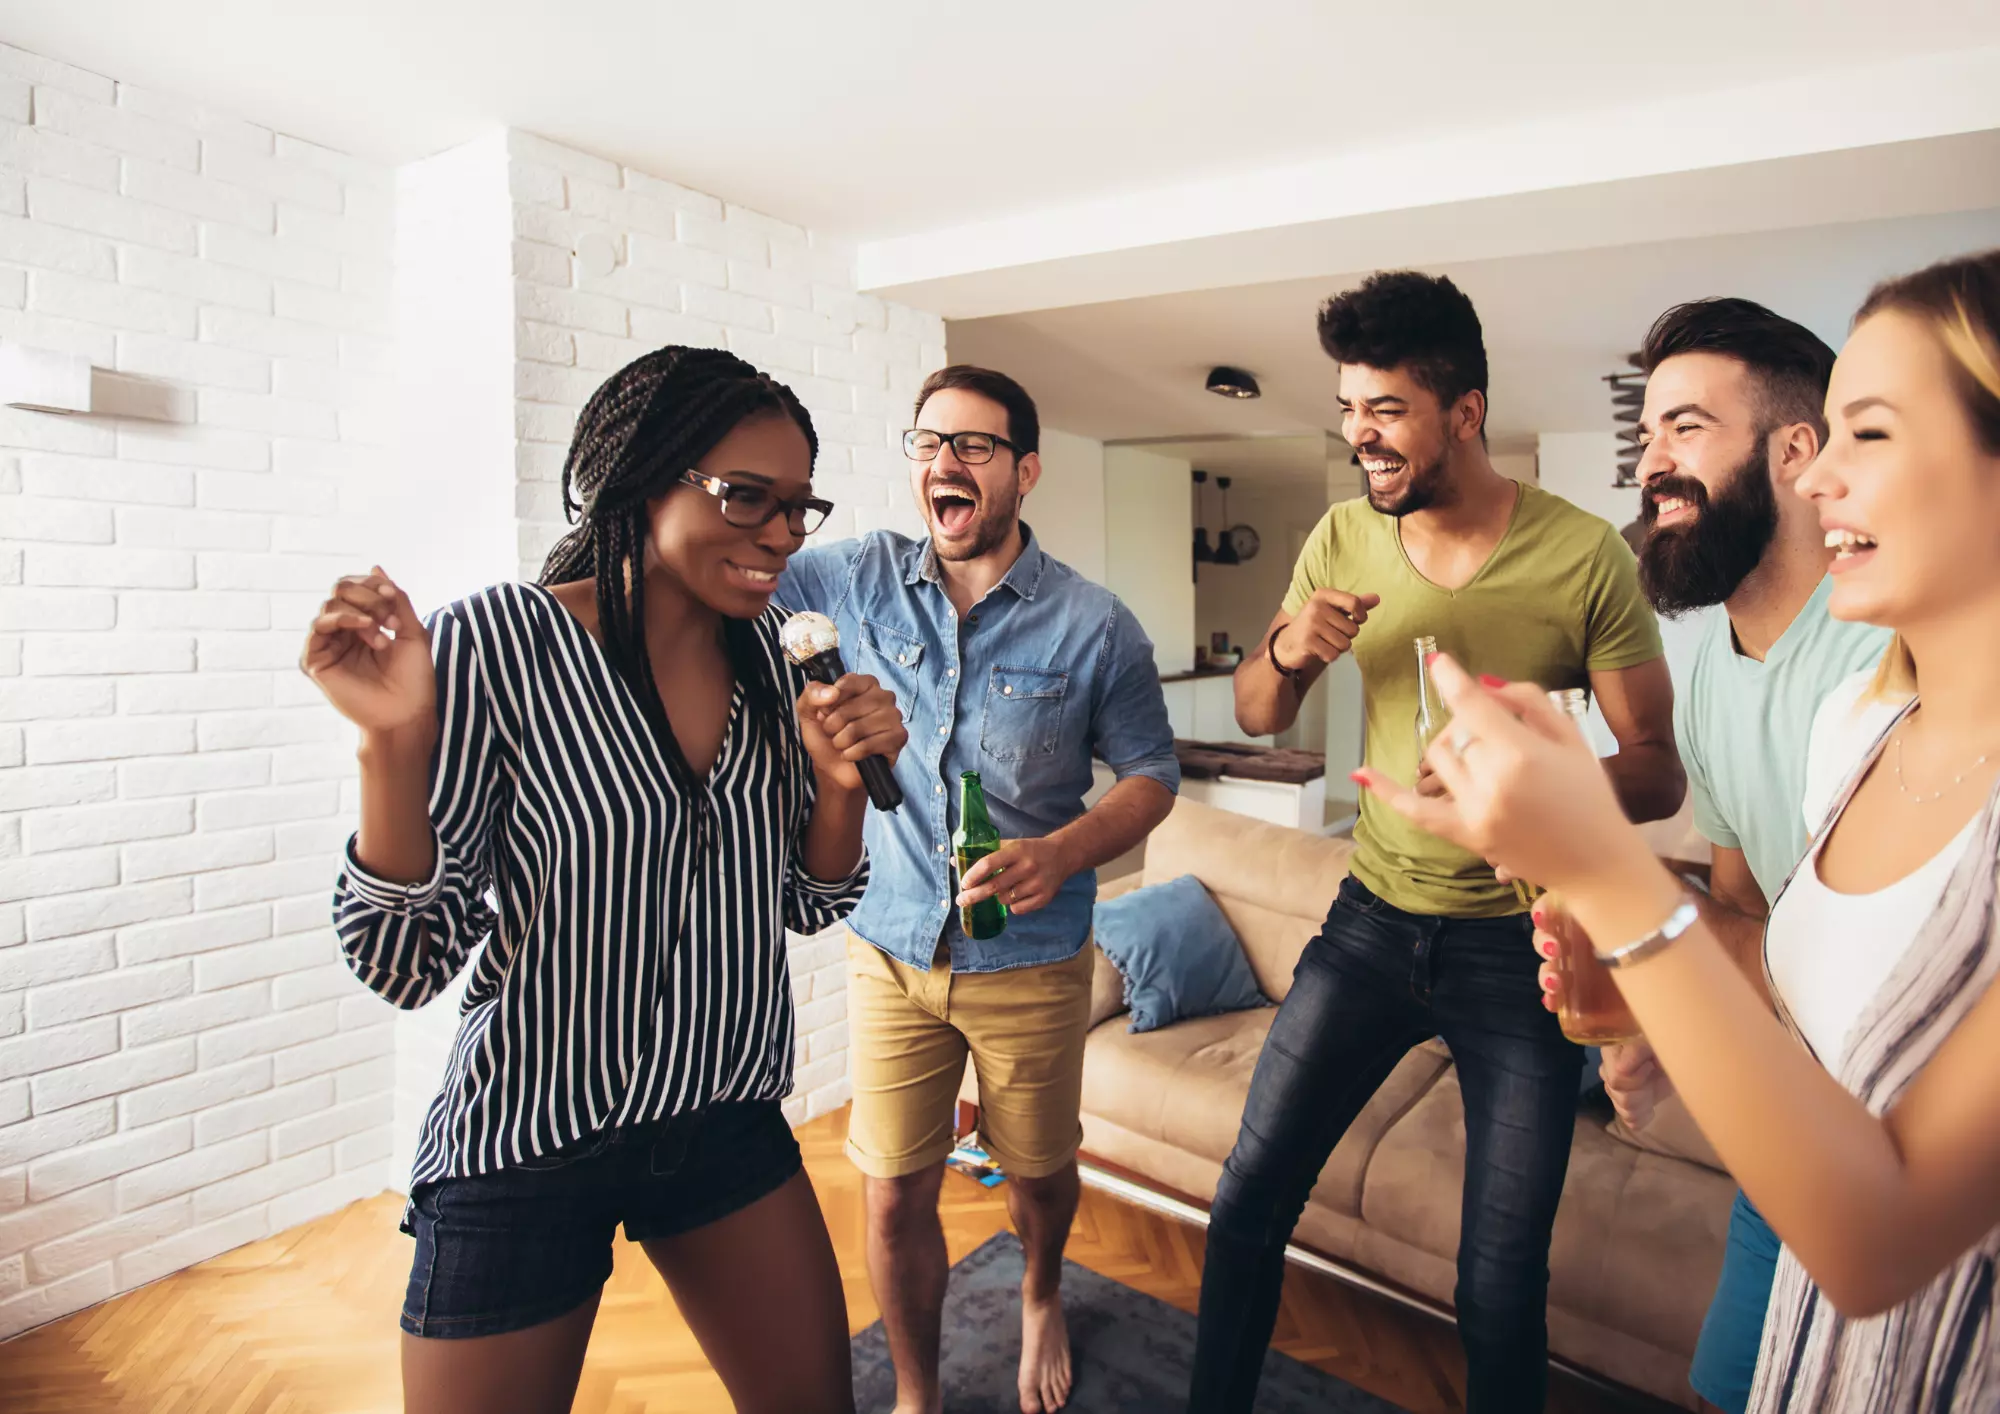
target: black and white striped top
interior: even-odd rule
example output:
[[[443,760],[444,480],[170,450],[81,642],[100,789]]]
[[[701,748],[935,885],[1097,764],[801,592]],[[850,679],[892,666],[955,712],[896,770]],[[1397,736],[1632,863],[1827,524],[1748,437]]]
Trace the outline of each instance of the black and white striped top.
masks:
[[[816,794],[812,767],[792,719],[775,740],[738,685],[722,749],[701,797],[685,798],[638,703],[597,642],[544,587],[504,583],[440,611],[431,619],[441,730],[429,810],[438,841],[432,878],[408,887],[372,876],[356,862],[351,840],[335,897],[335,922],[346,958],[361,981],[399,1007],[418,1008],[445,987],[477,950],[446,1075],[425,1121],[411,1183],[489,1172],[549,1153],[596,1130],[663,1118],[724,1100],[780,1099],[791,1089],[795,1030],[784,930],[815,933],[841,921],[862,896],[868,866],[831,885],[808,876],[798,855]],[[795,697],[805,684],[778,647],[779,610],[754,625],[778,687]]]

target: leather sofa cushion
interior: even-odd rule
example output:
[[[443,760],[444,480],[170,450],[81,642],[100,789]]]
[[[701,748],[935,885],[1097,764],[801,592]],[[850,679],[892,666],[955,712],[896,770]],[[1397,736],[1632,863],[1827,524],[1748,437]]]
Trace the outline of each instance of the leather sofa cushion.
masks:
[[[1133,1134],[1172,1146],[1219,1165],[1235,1143],[1251,1075],[1276,1012],[1270,1008],[1180,1022],[1160,1030],[1134,1035],[1117,1025],[1099,1026],[1086,1040],[1083,1111]],[[1377,1145],[1397,1119],[1407,1112],[1449,1066],[1440,1046],[1414,1048],[1364,1108],[1323,1169],[1312,1199],[1353,1217],[1361,1212],[1362,1180]],[[1213,1191],[1194,1195],[1207,1202]]]
[[[1598,1119],[1580,1116],[1553,1240],[1551,1305],[1589,1313],[1597,1323],[1690,1354],[1720,1268],[1734,1186],[1727,1177],[1684,1162],[1648,1153],[1611,1139]],[[1367,1173],[1361,1215],[1370,1229],[1448,1261],[1456,1256],[1460,1232],[1465,1136],[1462,1096],[1455,1072],[1445,1073],[1406,1115],[1383,1139]]]
[[[1093,948],[1095,956],[1088,1027],[1094,1029],[1104,1022],[1127,1011],[1123,994],[1123,977],[1101,949]]]
[[[1642,1129],[1634,1130],[1615,1118],[1606,1131],[1615,1139],[1644,1151],[1689,1161],[1719,1173],[1726,1173],[1726,1168],[1680,1098],[1676,1095],[1659,1102],[1650,1120]]]
[[[1302,948],[1315,935],[1346,870],[1353,843],[1310,834],[1182,799],[1147,842],[1143,881],[1150,886],[1192,873],[1210,891],[1242,943],[1261,991],[1274,1000],[1283,1001]]]

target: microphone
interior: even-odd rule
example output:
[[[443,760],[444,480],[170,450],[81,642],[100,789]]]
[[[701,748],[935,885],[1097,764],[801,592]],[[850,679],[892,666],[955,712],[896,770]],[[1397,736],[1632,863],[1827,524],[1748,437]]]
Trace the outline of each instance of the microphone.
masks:
[[[832,685],[846,672],[838,650],[838,629],[829,617],[813,612],[802,612],[793,615],[781,628],[781,642],[787,657],[813,682]],[[856,764],[872,804],[880,811],[895,812],[905,799],[888,762],[880,756],[867,756]]]

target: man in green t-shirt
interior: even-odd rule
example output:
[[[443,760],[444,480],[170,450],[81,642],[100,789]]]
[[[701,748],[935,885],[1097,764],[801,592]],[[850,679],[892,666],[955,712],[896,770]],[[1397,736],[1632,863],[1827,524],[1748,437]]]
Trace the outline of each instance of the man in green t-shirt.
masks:
[[[1466,1163],[1456,1299],[1471,1414],[1542,1409],[1546,1382],[1548,1249],[1570,1149],[1583,1055],[1543,1008],[1524,904],[1484,861],[1418,830],[1364,794],[1355,853],[1321,933],[1308,945],[1257,1064],[1238,1139],[1217,1187],[1207,1243],[1190,1411],[1249,1411],[1275,1318],[1286,1242],[1325,1160],[1357,1114],[1409,1049],[1435,1034],[1451,1047],[1466,1108]],[[1235,679],[1238,722],[1253,735],[1286,730],[1325,664],[1352,652],[1363,675],[1367,765],[1430,790],[1442,789],[1420,766],[1417,725],[1420,637],[1477,671],[1555,689],[1588,687],[1621,749],[1604,762],[1630,815],[1644,821],[1677,811],[1685,786],[1672,735],[1672,692],[1656,620],[1641,595],[1633,553],[1610,524],[1495,471],[1484,447],[1486,357],[1473,305],[1449,280],[1399,271],[1377,275],[1320,310],[1320,342],[1339,364],[1342,429],[1368,476],[1367,498],[1333,506],[1304,547],[1282,609]]]

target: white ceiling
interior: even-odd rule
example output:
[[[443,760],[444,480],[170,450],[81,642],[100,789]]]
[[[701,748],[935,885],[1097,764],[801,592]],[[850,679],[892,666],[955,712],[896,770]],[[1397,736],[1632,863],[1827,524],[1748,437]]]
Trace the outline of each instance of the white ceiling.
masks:
[[[2000,45],[2000,7],[1989,0],[1900,0],[1888,24],[1878,0],[1680,0],[1671,10],[1560,0],[1530,5],[1468,0],[1392,9],[1348,0],[1281,0],[1231,7],[1177,0],[1145,8],[1125,0],[1015,0],[1015,4],[946,6],[914,0],[767,0],[759,5],[650,0],[352,0],[336,5],[264,0],[9,0],[0,23],[4,40],[124,80],[191,97],[319,143],[391,163],[425,156],[501,123],[526,128],[793,221],[856,240],[918,232],[1166,184],[1399,147],[1491,125],[1563,118],[1648,95],[1698,100],[1704,93],[1911,55]]]
[[[1755,299],[1807,325],[1838,348],[1852,312],[1874,281],[1948,255],[2000,245],[2000,208],[1972,212],[1430,265],[1460,283],[1481,313],[1491,368],[1489,434],[1502,445],[1545,432],[1609,429],[1609,406],[1601,375],[1618,370],[1658,313],[1682,300],[1726,293]],[[1362,279],[1359,274],[1222,288],[949,323],[948,344],[953,359],[989,364],[1020,377],[1037,399],[1045,424],[1082,435],[1114,440],[1295,433],[1337,428],[1336,369],[1318,346],[1314,314],[1323,298]],[[1210,395],[1202,387],[1208,368],[1219,363],[1247,368],[1259,378],[1264,397],[1242,402]]]

